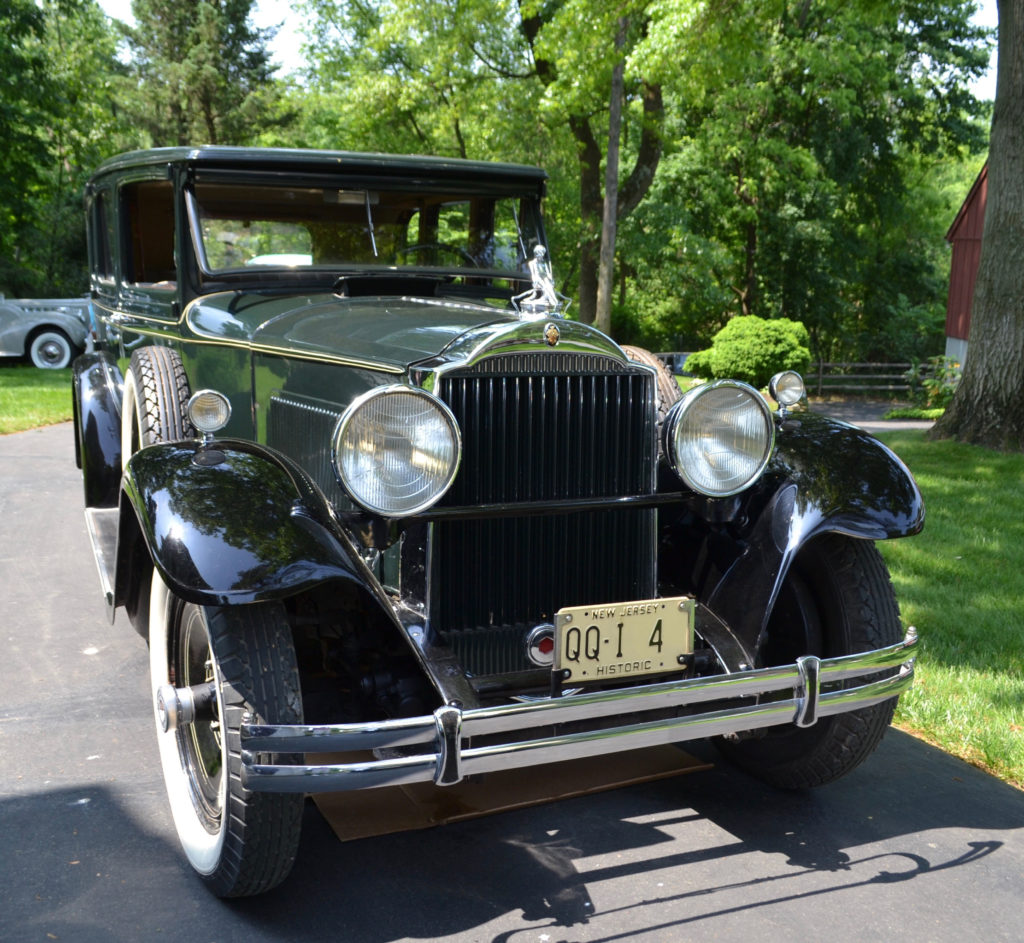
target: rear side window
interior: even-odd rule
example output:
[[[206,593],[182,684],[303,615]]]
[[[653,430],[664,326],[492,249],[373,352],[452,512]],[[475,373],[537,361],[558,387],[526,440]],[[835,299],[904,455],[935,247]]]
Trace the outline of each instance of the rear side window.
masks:
[[[115,224],[114,209],[110,191],[105,189],[96,194],[92,202],[89,219],[91,262],[93,275],[103,284],[113,283],[115,276],[115,268],[113,250],[115,243]]]
[[[123,263],[123,277],[126,282],[146,286],[174,287],[177,276],[174,254],[175,238],[173,184],[169,181],[158,180],[125,184],[121,189],[121,209],[125,235],[125,257]]]

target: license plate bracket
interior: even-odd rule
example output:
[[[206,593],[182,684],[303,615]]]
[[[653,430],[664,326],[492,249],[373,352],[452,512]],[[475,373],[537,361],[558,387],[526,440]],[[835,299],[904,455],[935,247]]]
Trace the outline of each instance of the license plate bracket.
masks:
[[[626,680],[630,678],[680,671],[693,651],[694,601],[691,597],[677,597],[562,608],[555,615],[555,644],[553,669],[556,679],[573,685]]]

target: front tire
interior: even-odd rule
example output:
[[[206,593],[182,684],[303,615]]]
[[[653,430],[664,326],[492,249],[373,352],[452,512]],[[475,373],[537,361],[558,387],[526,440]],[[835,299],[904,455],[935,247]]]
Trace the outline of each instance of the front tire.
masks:
[[[897,605],[886,566],[873,542],[831,534],[816,539],[800,552],[784,585],[771,617],[761,660],[765,666],[791,664],[804,653],[826,658],[866,651],[898,643],[903,635]],[[746,739],[717,741],[720,751],[734,764],[771,785],[786,789],[804,789],[823,785],[844,776],[866,759],[879,743],[891,721],[897,702],[897,697],[874,706],[821,719],[810,728],[777,727]]]
[[[154,572],[150,598],[150,668],[160,759],[176,831],[190,864],[219,897],[251,896],[273,888],[286,878],[295,860],[300,836],[303,796],[250,792],[241,785],[240,727],[246,714],[255,723],[301,723],[303,718],[298,669],[290,629],[279,603],[261,603],[242,606],[206,607],[184,602],[171,592],[158,573]],[[194,720],[169,707],[172,689],[182,701],[188,691],[197,694]],[[213,695],[203,705],[203,692]]]

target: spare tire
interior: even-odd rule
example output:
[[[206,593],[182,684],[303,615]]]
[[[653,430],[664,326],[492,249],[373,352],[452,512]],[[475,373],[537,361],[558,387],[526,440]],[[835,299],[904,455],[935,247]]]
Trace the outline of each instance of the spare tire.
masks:
[[[655,368],[657,379],[655,396],[656,400],[656,411],[659,424],[664,420],[671,406],[681,398],[682,392],[674,376],[662,360],[646,349],[630,345],[620,345],[622,349],[630,360]]]

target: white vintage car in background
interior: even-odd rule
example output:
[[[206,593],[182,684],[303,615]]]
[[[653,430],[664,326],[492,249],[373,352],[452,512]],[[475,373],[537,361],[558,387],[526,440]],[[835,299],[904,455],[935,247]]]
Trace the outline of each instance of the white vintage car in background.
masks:
[[[0,296],[0,357],[27,357],[35,367],[58,369],[69,366],[72,360],[85,348],[89,327],[87,297],[66,299],[6,299]]]

